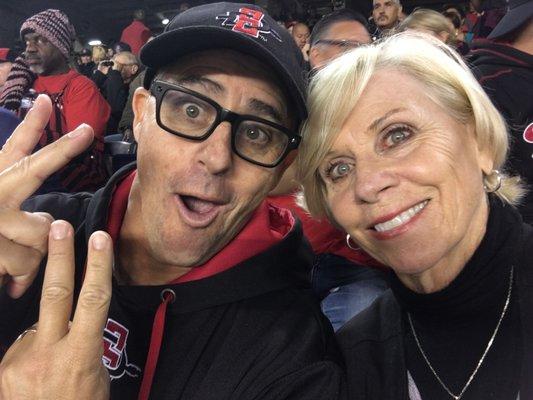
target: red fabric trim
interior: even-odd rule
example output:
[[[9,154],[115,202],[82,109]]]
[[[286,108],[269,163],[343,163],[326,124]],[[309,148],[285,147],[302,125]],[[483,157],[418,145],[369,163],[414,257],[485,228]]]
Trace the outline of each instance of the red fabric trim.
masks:
[[[121,181],[117,186],[113,194],[108,213],[108,217],[107,230],[115,245],[117,244],[120,231],[128,203],[128,199],[132,184],[137,172],[135,169]]]
[[[157,309],[154,319],[153,324],[148,355],[146,361],[141,385],[138,397],[138,400],[148,400],[150,393],[161,347],[164,330],[167,307],[168,303],[174,300],[174,296],[170,293],[166,293],[164,299]]]
[[[491,75],[487,75],[480,78],[479,82],[480,84],[486,81],[497,77],[504,74],[512,73],[512,70],[510,69],[504,69],[506,70],[501,70]]]
[[[489,53],[497,56],[517,63],[524,66],[528,66],[530,65],[526,62],[517,58],[504,54],[495,50],[484,48],[477,48],[472,50],[471,51],[472,54],[485,53]],[[505,44],[500,44],[503,45]]]
[[[333,254],[343,257],[354,263],[371,267],[383,267],[383,265],[361,250],[356,251],[347,247],[346,242],[346,233],[334,227],[326,219],[320,220],[314,219],[304,210],[296,204],[295,198],[295,194],[281,196],[269,197],[268,202],[290,210],[299,218],[302,224],[304,234],[310,243],[315,254],[322,254],[326,253]]]
[[[280,241],[291,229],[295,222],[289,210],[280,208],[263,201],[253,215],[248,223],[234,239],[223,249],[203,265],[194,268],[184,275],[170,283],[182,283],[202,279],[219,273],[229,269],[233,266],[251,257],[264,251]]]
[[[170,282],[172,284],[192,281],[206,278],[224,271],[245,260],[264,251],[282,240],[292,228],[295,221],[290,211],[268,203],[264,201],[253,214],[250,220],[236,237],[223,249],[203,265],[192,268],[189,272]],[[137,171],[133,171],[117,185],[109,209],[107,230],[116,245],[127,206],[129,193]]]

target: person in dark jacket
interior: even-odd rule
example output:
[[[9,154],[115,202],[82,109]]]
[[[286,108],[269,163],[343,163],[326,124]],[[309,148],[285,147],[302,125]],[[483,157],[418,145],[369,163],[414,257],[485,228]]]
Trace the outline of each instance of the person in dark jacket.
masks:
[[[119,172],[97,194],[52,194],[27,200],[19,212],[20,203],[45,176],[82,149],[92,139],[91,130],[83,126],[0,176],[4,220],[0,216],[1,243],[10,246],[0,252],[3,279],[8,278],[0,293],[0,342],[7,351],[0,365],[0,397],[5,400],[26,398],[105,399],[337,399],[341,388],[342,372],[333,332],[310,291],[309,275],[311,254],[298,223],[288,211],[262,201],[294,158],[300,139],[296,128],[307,115],[305,104],[306,86],[302,72],[303,59],[289,34],[256,5],[219,3],[193,8],[178,15],[157,38],[144,47],[140,56],[147,69],[143,88],[137,90],[133,101],[135,137],[138,143],[138,163]],[[28,152],[51,105],[43,95],[0,157],[0,169],[4,169]],[[77,302],[72,324],[68,326],[73,295]],[[48,247],[47,266],[37,267]]]
[[[87,49],[83,49],[79,55],[79,59],[77,67],[79,72],[83,75],[90,79],[97,65],[92,61],[92,54],[91,50]]]
[[[533,103],[531,99],[533,91],[533,1],[513,0],[509,2],[510,8],[508,12],[491,33],[488,40],[479,40],[473,42],[468,58],[473,72],[484,89],[495,105],[505,118],[510,129],[512,140],[508,167],[523,178],[529,186],[533,184]],[[520,211],[525,221],[533,224],[533,193],[531,189],[520,206]]]
[[[533,392],[533,229],[524,222],[514,207],[524,189],[518,180],[502,171],[508,148],[508,137],[504,120],[457,53],[446,45],[425,35],[402,33],[377,44],[357,49],[340,57],[315,76],[309,95],[309,114],[299,155],[299,176],[304,186],[305,203],[313,216],[327,216],[347,232],[349,240],[392,269],[391,289],[343,327],[337,334],[347,367],[348,394],[350,399],[431,400],[532,399]],[[341,91],[352,95],[338,96]]]
[[[137,73],[139,68],[139,63],[134,55],[130,52],[124,51],[116,54],[113,58],[113,66],[108,70],[105,81],[103,84],[103,95],[108,102],[111,108],[111,113],[107,128],[107,134],[113,134],[118,133],[118,126],[120,121],[129,96],[129,85],[132,81]]]

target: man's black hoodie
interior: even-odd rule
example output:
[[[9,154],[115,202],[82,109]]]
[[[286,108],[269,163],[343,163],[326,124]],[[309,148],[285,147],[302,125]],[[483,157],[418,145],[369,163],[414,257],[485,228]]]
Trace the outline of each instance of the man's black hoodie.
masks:
[[[151,337],[154,330],[163,331],[160,353],[155,362],[153,383],[148,387],[149,399],[214,400],[230,399],[249,400],[334,400],[338,398],[343,374],[340,366],[340,357],[330,324],[321,312],[317,301],[311,293],[309,282],[310,248],[303,236],[300,224],[296,223],[279,243],[223,272],[199,280],[158,286],[132,286],[118,284],[114,279],[112,300],[104,333],[104,361],[111,378],[111,399],[137,399],[143,377],[148,371],[147,354],[153,343]],[[131,165],[118,172],[105,187],[94,194],[51,194],[35,197],[25,202],[24,209],[31,211],[47,211],[57,219],[67,219],[75,228],[76,262],[76,298],[79,293],[84,269],[88,239],[91,232],[107,228],[109,207],[117,186],[132,171]],[[18,300],[10,299],[5,290],[0,290],[0,355],[19,333],[37,321],[43,269],[30,289]],[[164,305],[167,316],[158,321],[156,313]],[[165,301],[165,291],[174,293],[172,302]]]

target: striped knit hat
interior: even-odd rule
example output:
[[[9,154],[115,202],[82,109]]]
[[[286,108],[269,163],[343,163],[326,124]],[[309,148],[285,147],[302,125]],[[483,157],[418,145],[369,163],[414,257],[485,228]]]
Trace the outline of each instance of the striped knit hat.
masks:
[[[29,33],[36,33],[44,37],[56,47],[58,48],[63,55],[67,58],[69,57],[75,36],[75,31],[73,25],[70,23],[66,14],[59,10],[53,9],[48,9],[37,14],[29,18],[22,24],[20,32],[21,37],[24,43],[24,36]]]

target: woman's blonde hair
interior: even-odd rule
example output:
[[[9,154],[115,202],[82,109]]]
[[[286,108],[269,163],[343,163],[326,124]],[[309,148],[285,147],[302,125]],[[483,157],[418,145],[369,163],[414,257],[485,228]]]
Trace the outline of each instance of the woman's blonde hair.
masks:
[[[443,43],[426,35],[407,32],[398,34],[371,45],[360,47],[339,57],[316,74],[311,83],[308,101],[309,117],[303,126],[302,137],[297,162],[297,175],[304,188],[302,203],[315,217],[327,216],[332,220],[326,204],[326,188],[319,172],[319,167],[371,78],[378,70],[394,69],[409,75],[426,87],[426,95],[456,120],[463,124],[471,123],[475,130],[476,140],[481,149],[488,149],[495,169],[500,171],[506,159],[509,144],[506,125],[503,119],[461,58],[456,52]],[[501,186],[494,192],[507,203],[516,204],[525,192],[517,178],[509,177],[502,173]],[[493,174],[483,179],[488,189],[496,186]]]
[[[92,58],[93,62],[98,63],[102,61],[107,59],[106,51],[104,47],[97,45],[99,46],[94,46],[92,49]]]
[[[447,35],[446,43],[452,45],[456,42],[456,36],[455,29],[451,21],[450,21],[444,16],[438,12],[430,9],[417,9],[408,16],[398,27],[398,32],[406,31],[410,29],[427,31],[431,32],[440,37],[442,33],[446,33]]]

